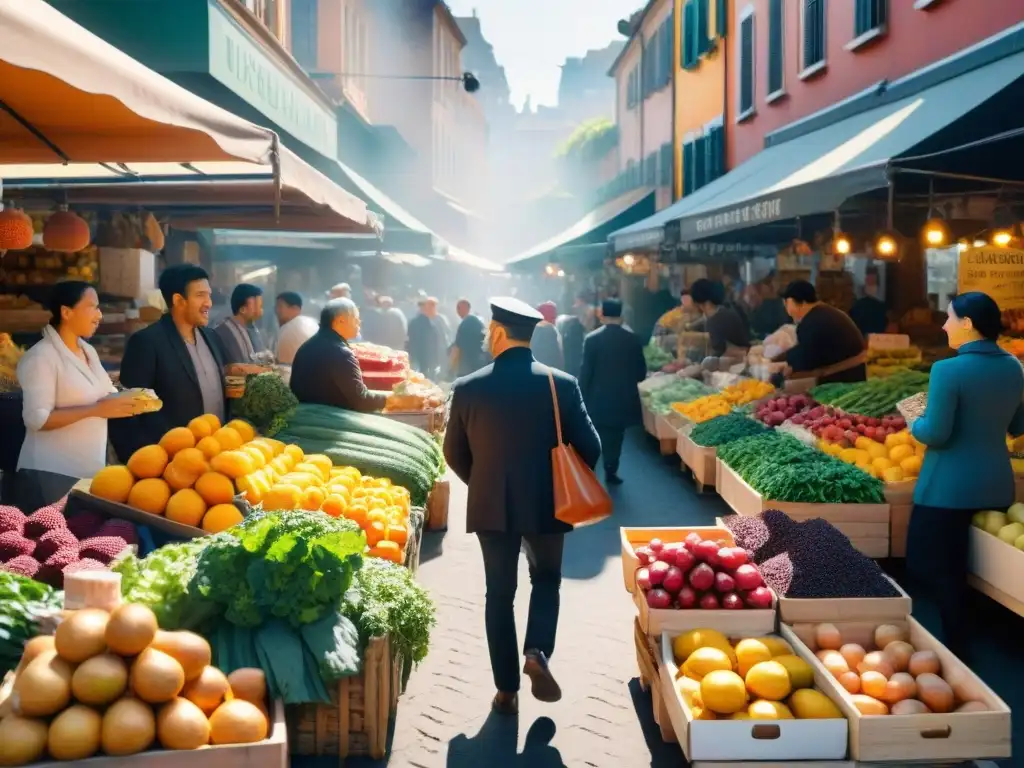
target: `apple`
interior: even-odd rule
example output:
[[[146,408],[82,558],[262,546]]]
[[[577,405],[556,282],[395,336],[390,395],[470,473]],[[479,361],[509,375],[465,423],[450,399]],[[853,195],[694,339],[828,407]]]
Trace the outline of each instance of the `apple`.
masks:
[[[645,592],[649,591],[652,587],[650,579],[649,571],[647,567],[641,567],[635,574],[636,585]]]
[[[648,548],[643,546],[635,549],[635,554],[642,565],[648,565],[653,562],[655,558],[653,552]]]
[[[676,597],[676,601],[680,609],[691,609],[698,603],[698,596],[695,590],[685,584],[680,590]]]
[[[662,582],[662,587],[671,594],[677,594],[685,582],[683,573],[678,567],[670,566]]]
[[[656,588],[648,592],[646,597],[649,608],[654,609],[666,609],[670,608],[672,600],[671,595],[663,589]]]
[[[772,594],[765,586],[759,586],[747,592],[745,597],[747,605],[754,609],[769,609],[772,605]]]
[[[684,547],[675,552],[675,565],[685,573],[690,571],[696,562],[696,558],[689,550]]]
[[[1024,503],[1018,502],[1012,504],[1007,511],[1007,519],[1011,522],[1024,524]]]
[[[648,547],[656,556],[660,553],[664,546],[662,541],[658,538],[654,538],[648,543]]]
[[[709,540],[702,540],[696,547],[693,553],[699,561],[710,562],[713,557],[718,553],[719,546],[716,542]]]
[[[721,600],[721,604],[723,608],[731,610],[740,610],[745,608],[743,600],[736,592],[730,592],[722,596]]]
[[[731,571],[748,562],[748,556],[746,551],[741,547],[728,547],[719,550],[718,559],[721,567],[725,568]]]
[[[690,532],[684,539],[684,547],[692,553],[696,552],[696,547],[700,544],[702,540],[699,534],[695,532]]]

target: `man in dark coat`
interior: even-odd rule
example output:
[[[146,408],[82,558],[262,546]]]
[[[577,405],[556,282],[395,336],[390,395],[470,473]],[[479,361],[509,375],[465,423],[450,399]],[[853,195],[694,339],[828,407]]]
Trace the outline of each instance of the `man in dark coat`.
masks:
[[[583,348],[583,359],[579,383],[588,410],[601,438],[603,462],[607,484],[616,485],[622,483],[618,470],[625,429],[641,422],[642,418],[638,385],[646,376],[646,366],[641,342],[636,334],[622,326],[622,302],[617,299],[606,299],[602,304],[602,326],[585,337]]]
[[[408,322],[408,341],[407,348],[412,368],[432,380],[436,380],[442,360],[440,353],[442,347],[441,332],[435,320],[437,313],[437,301],[429,298],[422,298],[419,303],[419,313]]]
[[[486,330],[482,320],[478,315],[471,313],[471,303],[466,299],[460,299],[455,307],[460,320],[451,349],[450,356],[452,362],[451,367],[456,377],[465,376],[479,369],[488,362],[487,354],[483,347],[485,339]]]
[[[561,337],[555,325],[557,318],[557,306],[552,302],[545,302],[537,307],[537,311],[541,314],[542,319],[535,327],[530,345],[534,356],[539,363],[564,371],[564,360]]]
[[[152,389],[163,402],[162,410],[140,416],[109,421],[109,430],[111,441],[120,460],[125,463],[133,452],[144,445],[157,443],[169,429],[188,425],[189,420],[206,413],[214,414],[223,421],[226,415],[222,349],[215,333],[207,328],[213,299],[207,272],[196,265],[182,264],[169,267],[160,274],[159,288],[168,310],[159,321],[129,336],[121,364],[119,379],[122,387]]]
[[[587,331],[582,319],[589,309],[585,297],[581,295],[575,301],[573,307],[573,313],[559,316],[556,321],[555,326],[562,339],[564,366],[563,370],[573,376],[578,377],[581,371],[583,342]]]
[[[359,309],[351,299],[340,298],[329,301],[321,312],[319,331],[298,349],[292,364],[290,386],[297,399],[303,403],[313,403],[362,412],[380,411],[385,405],[386,393],[375,393],[368,390],[364,383],[360,367],[348,340],[357,338],[360,330]]]
[[[559,700],[562,692],[547,666],[556,637],[564,534],[572,529],[554,517],[554,483],[551,454],[557,443],[554,406],[549,375],[554,379],[564,442],[572,446],[587,465],[594,468],[601,452],[599,437],[590,420],[575,378],[536,362],[530,350],[530,340],[541,315],[523,302],[510,297],[491,301],[492,319],[488,332],[489,349],[495,361],[454,383],[444,449],[448,466],[468,485],[467,532],[477,534],[483,554],[486,586],[485,622],[492,671],[497,692],[492,705],[499,713],[517,713],[520,678],[514,609],[520,548],[526,550],[532,587],[524,649],[523,672],[530,677],[534,697],[547,703]]]

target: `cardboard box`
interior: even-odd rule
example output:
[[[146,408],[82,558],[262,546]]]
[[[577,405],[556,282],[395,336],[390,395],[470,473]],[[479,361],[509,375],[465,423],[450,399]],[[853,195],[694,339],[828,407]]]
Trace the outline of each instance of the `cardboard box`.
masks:
[[[933,650],[938,656],[942,666],[942,677],[949,683],[960,700],[978,700],[986,704],[990,711],[959,713],[933,713],[918,715],[863,716],[855,707],[851,695],[832,677],[814,654],[814,624],[781,624],[780,633],[791,645],[814,665],[817,679],[820,674],[825,676],[823,687],[850,720],[850,756],[855,760],[869,762],[897,762],[920,761],[930,765],[985,758],[1007,758],[1011,756],[1011,717],[1009,708],[985,683],[911,616],[904,621],[880,620],[865,622],[833,622],[839,628],[844,642],[857,643],[868,649],[874,648],[873,635],[878,624],[885,623],[903,628],[915,650]]]
[[[717,629],[727,634],[748,631],[763,634],[773,632],[777,622],[777,597],[772,590],[772,609],[755,609],[745,608],[741,610],[714,609],[710,610],[697,608],[689,609],[653,609],[648,606],[646,598],[640,589],[633,592],[634,602],[638,610],[638,620],[643,631],[652,635],[667,632],[675,634],[694,629],[705,628]]]
[[[674,683],[678,672],[672,649],[672,640],[678,633],[664,632],[662,636],[661,683],[669,717],[685,756],[693,765],[699,761],[762,761],[841,760],[846,757],[850,724],[846,719],[770,720],[694,720]],[[828,686],[830,675],[819,663],[815,668],[815,687],[824,693],[839,706],[835,693]],[[760,636],[772,633],[751,627],[746,630],[724,631],[729,638]],[[813,655],[798,642],[793,651],[811,664]]]
[[[801,599],[780,597],[778,605],[780,621],[789,624],[811,622],[825,622],[871,620],[878,619],[879,623],[892,620],[901,621],[911,614],[912,606],[912,599],[895,580],[885,577],[899,592],[901,596],[890,598],[857,598]]]
[[[101,293],[126,298],[141,298],[148,292],[156,289],[156,260],[154,254],[141,249],[99,247],[99,284]]]

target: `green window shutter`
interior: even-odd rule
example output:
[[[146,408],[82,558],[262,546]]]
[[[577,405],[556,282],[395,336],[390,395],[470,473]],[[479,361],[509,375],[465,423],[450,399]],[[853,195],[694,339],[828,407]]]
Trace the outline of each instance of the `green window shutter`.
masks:
[[[687,195],[691,193],[695,190],[694,159],[694,146],[693,142],[685,142],[683,146],[683,196]]]
[[[709,51],[711,41],[709,25],[710,18],[709,9],[709,4],[710,0],[695,0],[696,6],[695,14],[696,16],[696,49],[699,56]]]
[[[804,0],[803,23],[803,39],[801,68],[806,69],[825,60],[825,0]]]
[[[859,36],[886,24],[888,13],[888,0],[855,0],[855,36]]]
[[[741,21],[739,33],[740,37],[739,75],[739,113],[743,115],[754,108],[754,53],[755,49],[754,26],[754,16],[752,13]]]
[[[767,94],[773,94],[783,89],[784,83],[784,53],[783,42],[785,19],[784,0],[769,0],[768,11],[768,39]]]
[[[705,146],[707,141],[705,137],[700,137],[695,140],[693,152],[694,158],[694,189],[698,189],[705,185],[708,181],[707,174],[707,161]]]
[[[725,37],[727,33],[727,16],[729,3],[728,0],[715,0],[716,4],[716,28],[714,31],[718,37]]]
[[[683,50],[682,65],[684,69],[690,69],[695,65],[696,57],[694,46],[694,33],[695,15],[694,0],[687,0],[684,9],[684,17],[682,27],[682,44]]]

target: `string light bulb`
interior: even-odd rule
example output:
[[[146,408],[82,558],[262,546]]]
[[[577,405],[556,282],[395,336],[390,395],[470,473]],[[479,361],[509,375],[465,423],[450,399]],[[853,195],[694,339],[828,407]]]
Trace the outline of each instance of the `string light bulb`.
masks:
[[[845,256],[851,253],[852,245],[848,237],[841,233],[836,233],[833,242],[833,249],[836,254]]]
[[[926,244],[931,247],[940,247],[946,244],[949,239],[949,232],[944,221],[937,218],[932,218],[926,224],[924,230],[924,240]]]
[[[883,257],[891,257],[897,254],[898,247],[897,242],[893,236],[886,234],[879,237],[875,245],[875,250],[877,254]]]
[[[1007,247],[1013,239],[1013,236],[1011,232],[1007,230],[1001,230],[994,232],[991,239],[993,244],[999,247]]]

